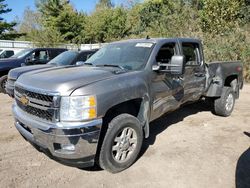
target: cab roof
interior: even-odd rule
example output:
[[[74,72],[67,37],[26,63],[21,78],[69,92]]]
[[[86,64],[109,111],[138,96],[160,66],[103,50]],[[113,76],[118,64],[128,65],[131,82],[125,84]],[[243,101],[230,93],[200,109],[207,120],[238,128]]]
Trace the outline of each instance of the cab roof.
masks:
[[[141,39],[131,39],[125,40],[114,42],[112,43],[120,43],[135,42],[143,42],[141,43],[145,42],[158,43],[174,41],[185,42],[193,42],[200,43],[201,41],[200,39],[192,38],[152,38],[146,39],[148,38],[143,38]]]

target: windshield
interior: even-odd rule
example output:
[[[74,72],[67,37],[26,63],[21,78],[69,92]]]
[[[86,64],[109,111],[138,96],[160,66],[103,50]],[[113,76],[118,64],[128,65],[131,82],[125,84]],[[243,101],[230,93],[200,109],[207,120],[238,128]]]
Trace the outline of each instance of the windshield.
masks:
[[[92,64],[96,66],[107,65],[119,66],[124,68],[128,70],[137,70],[143,68],[147,61],[149,57],[151,50],[153,46],[153,43],[146,42],[129,42],[125,43],[115,43],[107,45],[102,48],[87,60],[86,63]]]
[[[12,56],[10,57],[13,58],[21,58],[25,56],[33,50],[34,49],[27,49],[23,50],[19,52]]]
[[[64,52],[57,56],[48,63],[49,64],[54,64],[58,66],[68,65],[72,64],[73,60],[80,54],[76,51],[68,51]]]

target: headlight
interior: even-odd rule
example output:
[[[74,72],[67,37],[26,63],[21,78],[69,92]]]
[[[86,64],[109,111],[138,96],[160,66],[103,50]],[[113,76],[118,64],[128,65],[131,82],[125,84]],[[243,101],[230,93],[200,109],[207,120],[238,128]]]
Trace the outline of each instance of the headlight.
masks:
[[[60,120],[63,121],[80,121],[92,119],[96,118],[97,114],[96,109],[97,104],[96,103],[96,97],[94,96],[70,96],[68,97],[63,97],[61,98],[60,115]]]

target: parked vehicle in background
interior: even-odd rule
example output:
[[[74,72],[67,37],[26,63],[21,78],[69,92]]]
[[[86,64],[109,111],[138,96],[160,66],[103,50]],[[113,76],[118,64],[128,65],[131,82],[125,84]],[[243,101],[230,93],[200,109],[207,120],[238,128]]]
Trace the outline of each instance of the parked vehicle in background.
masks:
[[[14,68],[20,67],[22,65],[45,64],[61,53],[67,50],[68,49],[58,48],[33,48],[29,49],[26,49],[21,51],[14,55],[9,58],[4,59],[0,59],[0,93],[5,93],[5,89],[7,80],[7,76],[9,71]]]
[[[14,55],[15,51],[14,53],[14,50],[6,50],[0,49],[0,59],[8,58]]]
[[[99,49],[94,49],[92,50],[74,51],[72,50],[66,51],[62,53],[47,63],[48,64],[42,65],[26,66],[13,69],[9,71],[8,76],[6,87],[6,93],[10,95],[8,96],[14,97],[14,86],[15,82],[18,78],[21,75],[28,72],[37,70],[42,71],[40,70],[44,71],[44,69],[51,68],[56,69],[60,66],[68,66],[77,64],[81,64],[83,63],[95,53]]]
[[[175,110],[184,104],[197,101],[203,98],[209,98],[213,103],[213,110],[215,114],[226,117],[231,115],[234,108],[235,100],[239,97],[239,93],[243,86],[243,68],[241,62],[214,62],[210,64],[205,64],[201,41],[196,39],[185,38],[162,39],[144,39],[121,41],[106,45],[85,62],[85,66],[53,69],[47,69],[43,71],[34,71],[24,74],[17,79],[15,86],[15,102],[13,106],[13,112],[15,120],[15,125],[20,134],[35,147],[57,161],[68,165],[80,167],[93,166],[96,162],[102,168],[114,173],[124,170],[134,163],[140,151],[144,138],[150,135],[149,123],[168,112]]]

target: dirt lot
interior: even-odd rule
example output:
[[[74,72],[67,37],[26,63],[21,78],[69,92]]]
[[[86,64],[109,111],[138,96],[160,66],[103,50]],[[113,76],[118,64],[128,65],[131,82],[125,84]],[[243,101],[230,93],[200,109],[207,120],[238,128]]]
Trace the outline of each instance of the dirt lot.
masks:
[[[50,159],[43,154],[38,152],[28,143],[22,138],[13,125],[13,120],[11,112],[12,99],[5,95],[0,94],[0,187],[145,187],[188,187],[193,188],[214,187],[223,188],[233,187],[237,184],[241,187],[249,188],[250,184],[245,184],[247,178],[250,178],[250,138],[245,132],[250,132],[250,85],[246,85],[241,94],[240,100],[237,101],[234,112],[231,117],[226,118],[214,116],[206,107],[203,103],[189,105],[152,123],[150,129],[151,133],[150,138],[145,140],[141,156],[133,166],[126,170],[118,174],[111,174],[105,171],[94,169],[82,170],[75,168],[64,166]]]

